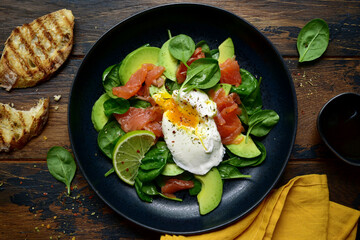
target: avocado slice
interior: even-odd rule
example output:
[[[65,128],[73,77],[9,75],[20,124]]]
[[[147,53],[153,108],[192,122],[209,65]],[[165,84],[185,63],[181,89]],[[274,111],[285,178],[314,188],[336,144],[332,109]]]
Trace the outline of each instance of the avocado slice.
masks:
[[[165,176],[176,176],[183,173],[184,171],[183,169],[179,167],[174,163],[167,163],[164,168],[161,174]]]
[[[216,84],[213,88],[213,89],[215,92],[219,90],[221,88],[223,88],[225,91],[226,95],[229,95],[232,85],[231,84],[223,83],[219,83],[221,84]]]
[[[202,186],[200,193],[197,196],[197,198],[199,205],[200,214],[203,215],[207,214],[215,209],[220,203],[222,197],[223,189],[223,183],[219,172],[217,168],[212,168],[208,173],[202,176],[200,175],[195,175],[195,178],[199,180],[201,182]]]
[[[241,134],[236,138],[243,138],[239,144],[233,144],[225,145],[232,153],[240,157],[249,158],[253,158],[258,156],[262,153],[261,152],[256,145],[250,136],[246,137],[245,135]]]
[[[223,63],[224,62],[229,58],[232,58],[235,54],[234,46],[233,42],[231,38],[227,38],[224,42],[220,44],[218,48],[219,50],[219,56],[218,60],[219,64]]]
[[[174,58],[171,54],[169,50],[169,43],[171,39],[170,39],[164,43],[161,48],[159,52],[158,64],[161,66],[165,67],[164,75],[169,79],[173,81],[176,81],[176,73],[179,63],[178,65],[178,60]]]
[[[132,74],[136,72],[139,68],[140,69],[142,64],[147,63],[155,64],[155,66],[158,62],[158,58],[160,50],[160,48],[154,47],[143,46],[135,50],[127,55],[122,62],[122,63],[119,69],[119,77],[122,84],[123,85],[125,85],[130,78]]]
[[[106,116],[104,112],[104,105],[103,107],[104,102],[111,98],[109,96],[109,95],[105,93],[103,93],[95,103],[93,106],[91,115],[91,119],[95,129],[97,130],[95,131],[100,131],[108,121],[109,117]]]

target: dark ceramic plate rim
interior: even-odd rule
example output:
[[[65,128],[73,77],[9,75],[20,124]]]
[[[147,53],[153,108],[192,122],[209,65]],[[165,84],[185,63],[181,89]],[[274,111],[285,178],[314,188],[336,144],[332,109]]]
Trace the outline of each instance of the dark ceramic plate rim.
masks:
[[[326,145],[338,158],[351,165],[356,166],[360,166],[360,163],[350,160],[342,155],[336,151],[328,141],[323,132],[320,125],[320,120],[322,115],[324,111],[327,107],[332,102],[337,99],[344,96],[345,95],[355,95],[360,98],[360,94],[352,92],[343,92],[345,93],[341,93],[333,97],[324,104],[324,105],[319,112],[317,119],[317,129],[320,136],[323,141]]]
[[[194,234],[201,233],[217,229],[225,226],[244,216],[256,207],[267,195],[279,180],[286,166],[292,150],[295,140],[297,125],[297,102],[295,89],[289,72],[284,61],[278,51],[270,41],[258,30],[252,25],[238,16],[226,10],[205,4],[181,3],[177,3],[175,4],[167,4],[158,6],[142,11],[127,18],[115,25],[99,38],[84,57],[73,82],[69,98],[68,115],[69,135],[73,152],[79,167],[86,180],[99,197],[116,212],[127,219],[141,226],[151,230],[173,234]],[[102,39],[122,25],[129,21],[135,17],[140,17],[143,15],[158,9],[170,7],[183,7],[186,6],[193,6],[211,9],[218,11],[236,18],[245,24],[268,44],[275,55],[274,57],[280,61],[282,70],[284,70],[289,82],[293,105],[293,120],[292,124],[293,127],[289,133],[291,143],[289,148],[287,150],[282,165],[278,168],[279,170],[277,175],[271,185],[257,200],[253,202],[252,206],[238,214],[236,217],[229,219],[225,219],[215,226],[185,230],[177,230],[173,228],[169,229],[168,227],[155,227],[145,223],[135,220],[130,216],[123,213],[109,202],[99,191],[94,185],[94,184],[89,178],[80,160],[79,155],[74,144],[73,135],[71,127],[71,108],[73,101],[72,101],[74,94],[74,87],[81,71],[85,64],[87,59],[98,45],[102,43]],[[201,218],[204,216],[198,216]]]

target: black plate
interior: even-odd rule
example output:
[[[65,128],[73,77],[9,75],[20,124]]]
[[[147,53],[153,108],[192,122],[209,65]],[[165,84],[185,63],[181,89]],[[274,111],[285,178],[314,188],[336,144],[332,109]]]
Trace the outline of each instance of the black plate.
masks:
[[[190,4],[172,4],[157,7],[144,11],[121,22],[107,32],[98,40],[85,57],[79,69],[71,90],[69,109],[69,133],[73,151],[81,171],[94,190],[112,209],[126,218],[142,226],[157,231],[178,234],[191,234],[212,230],[226,225],[238,219],[246,214],[259,204],[274,186],[284,170],[291,152],[295,137],[297,122],[297,105],[295,91],[291,77],[279,53],[270,42],[254,27],[239,17],[227,11],[206,5]],[[265,109],[274,109],[280,115],[280,121],[266,138],[262,140],[268,151],[268,156],[264,163],[257,167],[243,169],[243,173],[252,175],[251,180],[241,180],[225,181],[222,202],[214,211],[204,216],[200,216],[196,198],[183,193],[183,202],[175,202],[160,198],[155,199],[151,204],[143,202],[137,197],[135,189],[125,184],[114,174],[105,179],[104,174],[112,167],[111,163],[99,150],[97,144],[97,133],[94,129],[91,120],[91,112],[93,104],[103,92],[101,80],[102,73],[108,66],[119,62],[131,51],[147,43],[159,47],[168,39],[168,29],[174,36],[181,33],[191,36],[195,42],[206,40],[211,48],[215,48],[229,36],[234,42],[237,59],[242,67],[254,74],[263,77],[261,90]]]

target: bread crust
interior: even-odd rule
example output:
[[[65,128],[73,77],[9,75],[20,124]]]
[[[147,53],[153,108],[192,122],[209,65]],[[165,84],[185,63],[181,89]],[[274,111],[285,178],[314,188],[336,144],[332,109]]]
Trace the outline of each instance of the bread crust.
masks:
[[[38,101],[36,106],[27,111],[19,110],[16,109],[7,104],[0,103],[0,152],[8,152],[16,149],[20,149],[24,147],[30,140],[32,138],[39,135],[42,131],[48,119],[49,111],[49,98],[43,98]]]
[[[0,60],[0,86],[9,91],[13,88],[24,88],[34,86],[49,79],[54,72],[63,64],[68,57],[72,49],[73,43],[73,39],[74,17],[71,10],[63,9],[50,13],[37,19],[30,23],[15,28],[5,43],[3,54]]]

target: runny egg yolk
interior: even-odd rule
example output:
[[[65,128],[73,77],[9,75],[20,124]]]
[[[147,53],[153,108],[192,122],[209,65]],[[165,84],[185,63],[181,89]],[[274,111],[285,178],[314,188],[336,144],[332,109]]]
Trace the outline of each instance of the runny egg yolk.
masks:
[[[179,126],[195,128],[197,127],[200,121],[200,118],[198,114],[197,110],[190,105],[185,103],[181,104],[176,103],[172,96],[168,93],[167,92],[163,92],[161,93],[155,94],[153,97],[155,101],[166,113],[166,115],[171,122]]]

